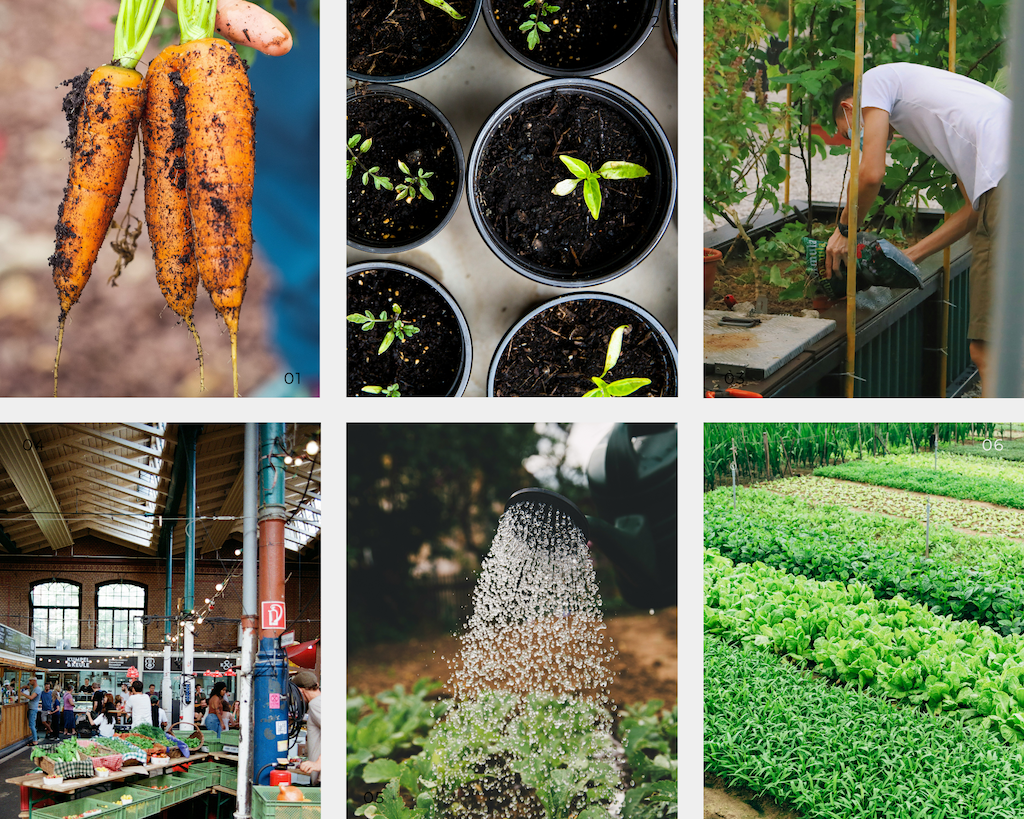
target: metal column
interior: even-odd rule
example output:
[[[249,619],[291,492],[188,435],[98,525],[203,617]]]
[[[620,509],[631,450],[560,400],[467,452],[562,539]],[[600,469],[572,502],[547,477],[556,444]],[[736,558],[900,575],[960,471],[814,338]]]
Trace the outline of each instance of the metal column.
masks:
[[[251,812],[252,779],[254,771],[253,674],[255,666],[256,612],[258,607],[257,594],[257,479],[258,441],[257,424],[247,423],[245,427],[243,480],[243,589],[241,631],[241,665],[239,681],[240,723],[240,737],[236,819],[249,819]]]

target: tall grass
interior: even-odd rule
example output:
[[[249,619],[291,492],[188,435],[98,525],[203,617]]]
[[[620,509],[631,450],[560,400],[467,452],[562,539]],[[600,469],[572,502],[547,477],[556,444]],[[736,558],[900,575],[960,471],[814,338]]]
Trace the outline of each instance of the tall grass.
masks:
[[[970,438],[992,436],[996,430],[996,424],[951,423],[713,423],[704,425],[704,473],[706,490],[711,490],[720,482],[730,480],[733,460],[740,480],[766,480],[792,473],[794,469],[811,469],[843,462],[851,459],[903,449],[913,450],[930,449],[933,434],[937,433],[941,444],[962,443]]]

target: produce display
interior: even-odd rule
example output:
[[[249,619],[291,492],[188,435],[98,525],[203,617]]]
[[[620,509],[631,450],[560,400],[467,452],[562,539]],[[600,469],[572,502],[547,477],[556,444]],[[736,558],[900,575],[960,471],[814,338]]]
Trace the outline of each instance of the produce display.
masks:
[[[805,476],[774,481],[761,485],[764,489],[778,494],[799,497],[812,504],[837,505],[923,521],[926,514],[926,498],[922,495],[915,495],[885,487],[839,481],[817,476]],[[933,495],[930,499],[932,523],[944,523],[959,528],[1011,538],[1024,538],[1024,515],[1019,511]]]
[[[95,737],[92,741],[97,744],[117,752],[128,752],[140,750],[139,747],[117,736],[108,738],[102,737]]]
[[[190,750],[195,750],[201,747],[201,740],[197,737],[193,736],[189,736],[181,739]]]
[[[86,742],[78,744],[78,750],[83,754],[92,758],[98,758],[108,756],[110,755],[110,749],[101,746]]]
[[[940,458],[936,469],[933,458],[925,454],[892,456],[880,459],[866,459],[814,469],[814,475],[963,499],[981,501],[1012,508],[1024,509],[1024,468],[1011,464],[1002,464],[954,457]]]
[[[856,579],[871,587],[877,597],[892,597],[898,593],[910,601],[929,606],[934,612],[976,621],[1006,635],[1024,632],[1024,546],[1011,541],[964,536],[946,527],[933,534],[929,559],[924,557],[924,527],[920,523],[855,512],[834,506],[812,507],[796,499],[784,498],[756,488],[739,491],[734,509],[731,490],[721,489],[704,496],[704,543],[737,562],[750,563],[757,561],[814,579],[844,581]]]
[[[62,741],[58,745],[46,747],[42,746],[36,746],[31,750],[30,758],[34,761],[42,757],[46,757],[54,761],[62,761],[69,762],[79,760],[78,752],[80,747],[76,738],[72,737]]]

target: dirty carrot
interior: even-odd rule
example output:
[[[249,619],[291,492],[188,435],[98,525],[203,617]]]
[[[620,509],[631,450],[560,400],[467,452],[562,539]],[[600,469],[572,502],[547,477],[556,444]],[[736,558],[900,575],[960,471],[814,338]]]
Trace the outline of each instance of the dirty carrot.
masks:
[[[168,304],[186,323],[197,344],[200,375],[200,391],[205,390],[202,346],[193,318],[199,278],[193,245],[193,228],[186,187],[184,152],[185,115],[179,59],[182,46],[167,46],[150,64],[145,80],[146,110],[142,123],[143,142],[145,150],[145,216],[154,259],[157,282]]]
[[[237,337],[239,315],[252,254],[252,203],[255,157],[253,96],[243,61],[229,43],[212,37],[216,12],[216,0],[179,0],[178,13],[181,32],[180,74],[185,90],[186,135],[184,148],[188,198],[194,229],[194,246],[199,277],[230,332],[234,396],[238,396]]]
[[[135,68],[155,25],[164,0],[122,0],[117,17],[113,58],[110,64],[85,73],[71,81],[72,88],[64,100],[64,108],[69,121],[69,138],[67,143],[71,153],[68,181],[58,212],[55,252],[49,259],[61,306],[54,371],[54,397],[57,393],[58,368],[67,313],[81,296],[113,217],[127,173],[132,147],[144,107],[143,77]]]

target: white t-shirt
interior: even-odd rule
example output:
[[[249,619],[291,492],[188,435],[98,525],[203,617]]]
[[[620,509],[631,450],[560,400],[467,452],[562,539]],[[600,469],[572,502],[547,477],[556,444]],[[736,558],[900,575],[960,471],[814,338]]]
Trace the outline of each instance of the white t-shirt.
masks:
[[[93,722],[101,737],[110,738],[114,737],[114,725],[105,714],[101,713]]]
[[[134,693],[127,699],[126,710],[131,715],[131,725],[134,727],[143,724],[152,724],[152,716],[151,701],[149,696],[143,693]]]
[[[981,194],[995,187],[1008,169],[1011,102],[1006,96],[977,81],[939,68],[907,63],[894,63],[875,67],[865,72],[862,79],[861,108],[878,108],[888,112],[891,126],[915,146],[934,157],[962,182],[974,209]]]

